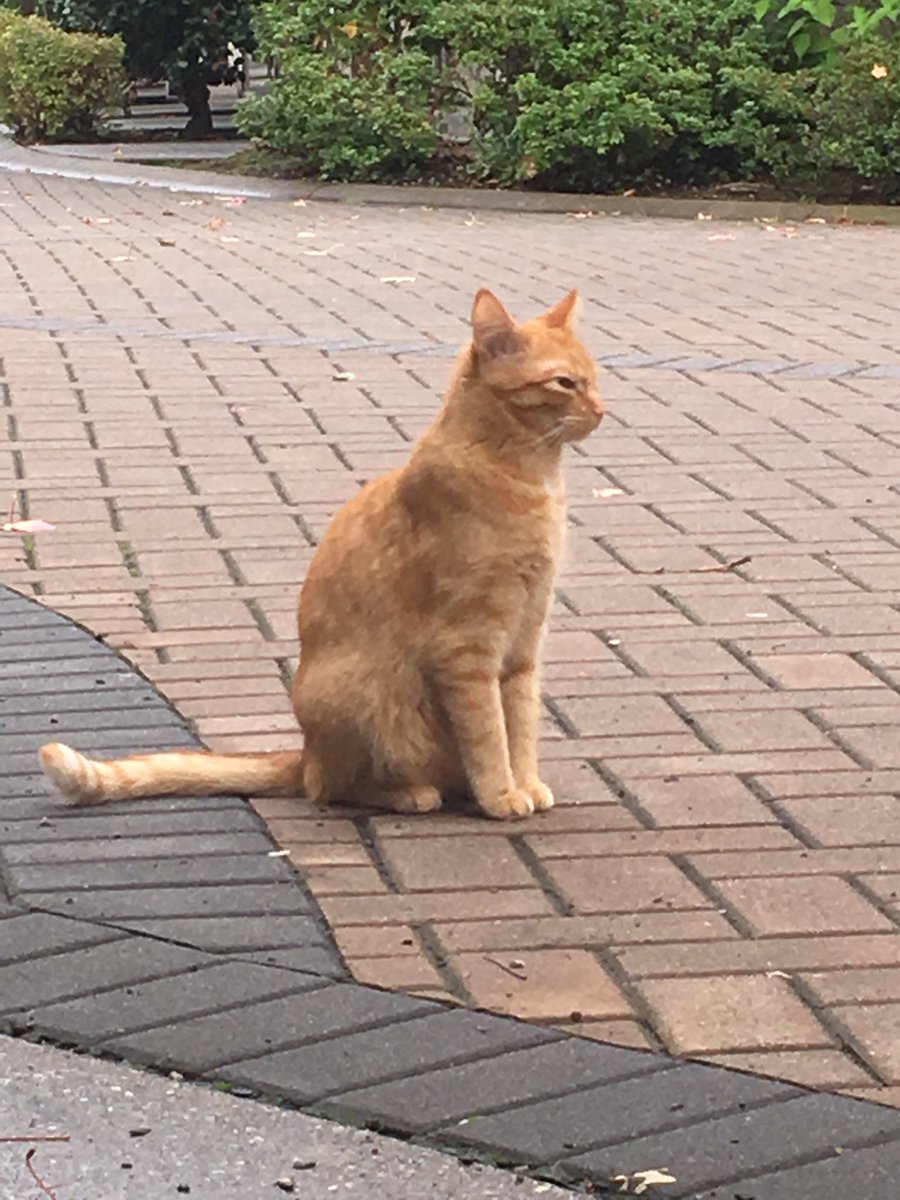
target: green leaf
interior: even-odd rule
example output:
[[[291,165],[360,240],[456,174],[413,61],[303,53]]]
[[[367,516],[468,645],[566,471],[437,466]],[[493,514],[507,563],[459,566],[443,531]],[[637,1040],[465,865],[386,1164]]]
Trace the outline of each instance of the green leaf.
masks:
[[[812,42],[812,35],[808,30],[803,30],[791,39],[791,44],[797,58],[802,61],[808,52]]]

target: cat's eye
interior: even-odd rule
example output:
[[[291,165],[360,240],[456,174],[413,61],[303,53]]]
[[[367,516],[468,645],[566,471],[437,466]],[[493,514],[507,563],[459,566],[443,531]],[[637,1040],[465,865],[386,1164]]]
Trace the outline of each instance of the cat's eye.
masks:
[[[557,385],[567,390],[575,390],[577,386],[576,381],[570,377],[564,376],[558,376],[553,380]]]

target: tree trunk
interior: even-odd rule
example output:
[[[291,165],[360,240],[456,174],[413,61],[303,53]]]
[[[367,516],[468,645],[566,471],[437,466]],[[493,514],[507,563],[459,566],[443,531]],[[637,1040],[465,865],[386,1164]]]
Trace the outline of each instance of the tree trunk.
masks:
[[[184,81],[182,87],[182,96],[188,111],[189,119],[180,136],[185,139],[203,139],[213,135],[213,124],[210,106],[210,91],[203,73],[197,72],[188,76]]]

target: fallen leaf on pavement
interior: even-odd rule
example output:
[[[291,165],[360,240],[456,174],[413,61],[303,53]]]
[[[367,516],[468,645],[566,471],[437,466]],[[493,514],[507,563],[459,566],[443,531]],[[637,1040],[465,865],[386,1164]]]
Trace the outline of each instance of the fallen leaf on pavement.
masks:
[[[620,1184],[619,1191],[641,1196],[652,1186],[664,1185],[677,1182],[676,1178],[666,1170],[651,1169],[644,1171],[634,1172],[630,1175],[620,1175],[613,1177],[613,1181]]]
[[[340,382],[351,381],[355,379],[356,377],[355,373],[347,371],[335,373],[333,379]]]
[[[384,277],[381,277],[380,282],[392,284],[413,283],[416,281],[416,277],[412,276],[388,276]]]
[[[737,240],[737,234],[733,233],[717,233],[709,236],[708,241],[732,241]]]
[[[110,260],[110,262],[115,263],[119,263],[123,262],[134,261],[133,256],[123,255],[119,255],[117,256],[113,256]]]
[[[210,219],[207,223],[207,228],[214,230],[224,227],[227,223],[225,218],[216,216]]]
[[[161,237],[157,237],[158,245],[166,247],[173,247],[176,243],[172,240]]]
[[[697,218],[698,221],[710,221],[713,219],[711,214],[699,212],[698,211]]]
[[[40,532],[47,532],[55,530],[56,526],[48,522],[38,519],[21,520],[4,523],[0,528],[4,532],[11,533],[32,534]]]
[[[611,497],[624,494],[622,489],[616,487],[592,488],[592,496],[600,498],[611,498]]]

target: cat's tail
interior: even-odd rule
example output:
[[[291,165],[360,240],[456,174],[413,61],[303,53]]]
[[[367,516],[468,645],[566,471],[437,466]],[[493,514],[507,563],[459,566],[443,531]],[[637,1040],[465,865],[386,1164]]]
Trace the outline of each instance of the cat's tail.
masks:
[[[61,743],[49,743],[40,748],[40,765],[70,804],[87,806],[128,799],[174,795],[200,797],[229,793],[248,795],[301,795],[303,791],[302,753],[298,751],[240,754],[219,754],[203,751],[175,751],[134,756],[112,761],[94,760]]]

